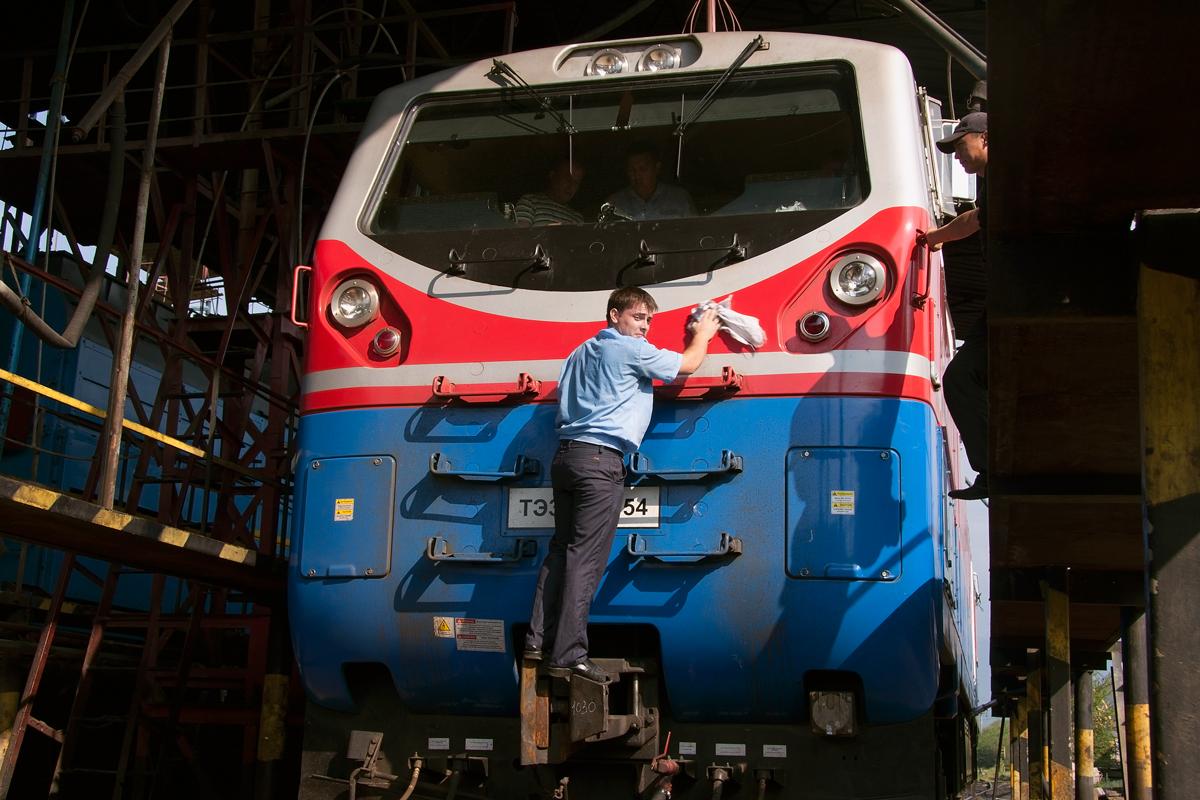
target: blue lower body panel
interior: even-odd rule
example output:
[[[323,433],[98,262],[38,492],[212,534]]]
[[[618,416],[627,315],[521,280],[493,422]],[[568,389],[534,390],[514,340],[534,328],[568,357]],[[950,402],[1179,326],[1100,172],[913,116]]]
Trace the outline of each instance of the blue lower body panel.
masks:
[[[656,630],[664,689],[675,720],[780,723],[804,715],[806,676],[823,670],[851,673],[861,681],[867,722],[879,725],[913,720],[929,712],[937,695],[943,595],[939,546],[943,512],[939,430],[927,404],[893,398],[730,399],[719,403],[659,403],[640,452],[664,476],[642,475],[638,484],[658,500],[657,526],[620,530],[592,607],[591,626]],[[414,713],[515,714],[518,702],[516,635],[528,619],[536,574],[551,532],[545,507],[535,514],[555,447],[552,405],[399,408],[321,413],[303,418],[296,492],[297,510],[289,593],[295,650],[310,697],[325,707],[347,710],[353,706],[344,665],[383,664],[401,699]],[[723,536],[740,540],[742,553],[719,558],[686,557],[716,550]],[[741,457],[741,471],[721,471],[725,450]],[[626,552],[631,532],[643,556]]]

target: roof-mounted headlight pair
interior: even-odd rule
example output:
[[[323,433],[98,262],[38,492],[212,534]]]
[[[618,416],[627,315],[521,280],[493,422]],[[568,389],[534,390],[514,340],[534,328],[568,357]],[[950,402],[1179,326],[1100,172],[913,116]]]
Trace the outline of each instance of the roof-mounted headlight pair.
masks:
[[[651,47],[642,53],[637,63],[637,72],[653,72],[676,67],[680,64],[679,50],[668,45],[660,44]],[[599,76],[620,74],[629,70],[629,61],[625,53],[613,48],[606,48],[596,53],[591,59],[585,74]]]

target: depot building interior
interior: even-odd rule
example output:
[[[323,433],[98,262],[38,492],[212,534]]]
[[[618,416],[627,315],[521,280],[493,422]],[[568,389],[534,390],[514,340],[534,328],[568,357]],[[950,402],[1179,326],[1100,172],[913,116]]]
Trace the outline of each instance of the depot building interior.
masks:
[[[306,262],[374,97],[392,86],[466,63],[535,48],[680,33],[687,24],[748,31],[796,31],[862,39],[896,46],[949,119],[962,116],[977,80],[986,77],[990,156],[987,237],[946,247],[947,283],[956,326],[965,331],[986,311],[990,350],[988,560],[979,588],[989,624],[979,715],[1008,722],[1003,747],[1023,756],[1021,778],[1054,798],[1075,796],[1077,714],[1094,673],[1113,669],[1123,690],[1124,797],[1185,797],[1200,783],[1196,620],[1200,565],[1200,271],[1195,254],[1200,150],[1192,146],[1195,11],[1182,4],[989,0],[752,0],[718,3],[648,0],[623,4],[364,0],[55,0],[0,9],[0,228],[6,281],[24,306],[60,330],[82,294],[99,292],[89,318],[73,322],[73,340],[42,353],[11,306],[0,314],[6,353],[0,447],[0,799],[88,790],[139,799],[186,785],[218,797],[295,797],[306,702],[292,662],[285,610],[293,461],[305,333],[291,318],[293,267]],[[500,228],[541,150],[513,132],[478,129],[473,147],[410,149],[380,205],[375,233],[395,235],[423,194],[478,196]],[[705,215],[733,202],[755,176],[814,176],[833,152],[843,167],[858,158],[853,107],[818,108],[808,122],[820,146],[783,155],[743,141],[737,159],[722,159],[716,146],[738,136],[736,117],[687,144],[690,169],[713,166],[694,191]],[[668,99],[594,96],[578,105],[581,153],[613,161],[629,143],[604,129],[615,115],[653,112]],[[672,117],[665,112],[654,143],[673,157]],[[135,292],[125,284],[126,263],[142,266]]]

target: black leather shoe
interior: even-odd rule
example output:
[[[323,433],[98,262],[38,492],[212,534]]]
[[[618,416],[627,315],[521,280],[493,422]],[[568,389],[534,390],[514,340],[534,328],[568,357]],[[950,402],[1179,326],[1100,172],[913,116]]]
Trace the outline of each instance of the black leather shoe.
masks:
[[[526,646],[522,654],[522,659],[529,661],[542,661],[543,659],[544,653],[542,648]]]
[[[601,684],[607,684],[612,682],[613,677],[586,657],[577,663],[568,666],[558,665],[549,665],[546,670],[548,674],[557,677],[580,677]]]
[[[987,473],[980,473],[973,484],[962,489],[952,490],[948,492],[949,497],[959,500],[977,500],[989,498],[988,481]]]

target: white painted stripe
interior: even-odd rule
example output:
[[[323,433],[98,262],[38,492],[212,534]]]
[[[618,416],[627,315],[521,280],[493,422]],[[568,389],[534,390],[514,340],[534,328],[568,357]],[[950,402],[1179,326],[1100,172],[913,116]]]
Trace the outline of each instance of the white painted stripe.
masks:
[[[459,384],[511,384],[515,390],[519,373],[525,372],[542,381],[557,381],[564,359],[451,363],[419,365],[405,365],[389,368],[351,367],[309,373],[303,380],[303,393],[356,388],[394,388],[423,386],[430,387],[437,376],[442,375]],[[918,354],[901,351],[859,350],[841,350],[822,354],[795,354],[783,352],[765,352],[741,354],[720,354],[708,356],[695,377],[720,378],[723,367],[728,366],[743,375],[769,375],[853,373],[907,375],[929,380],[931,376],[929,359]]]

